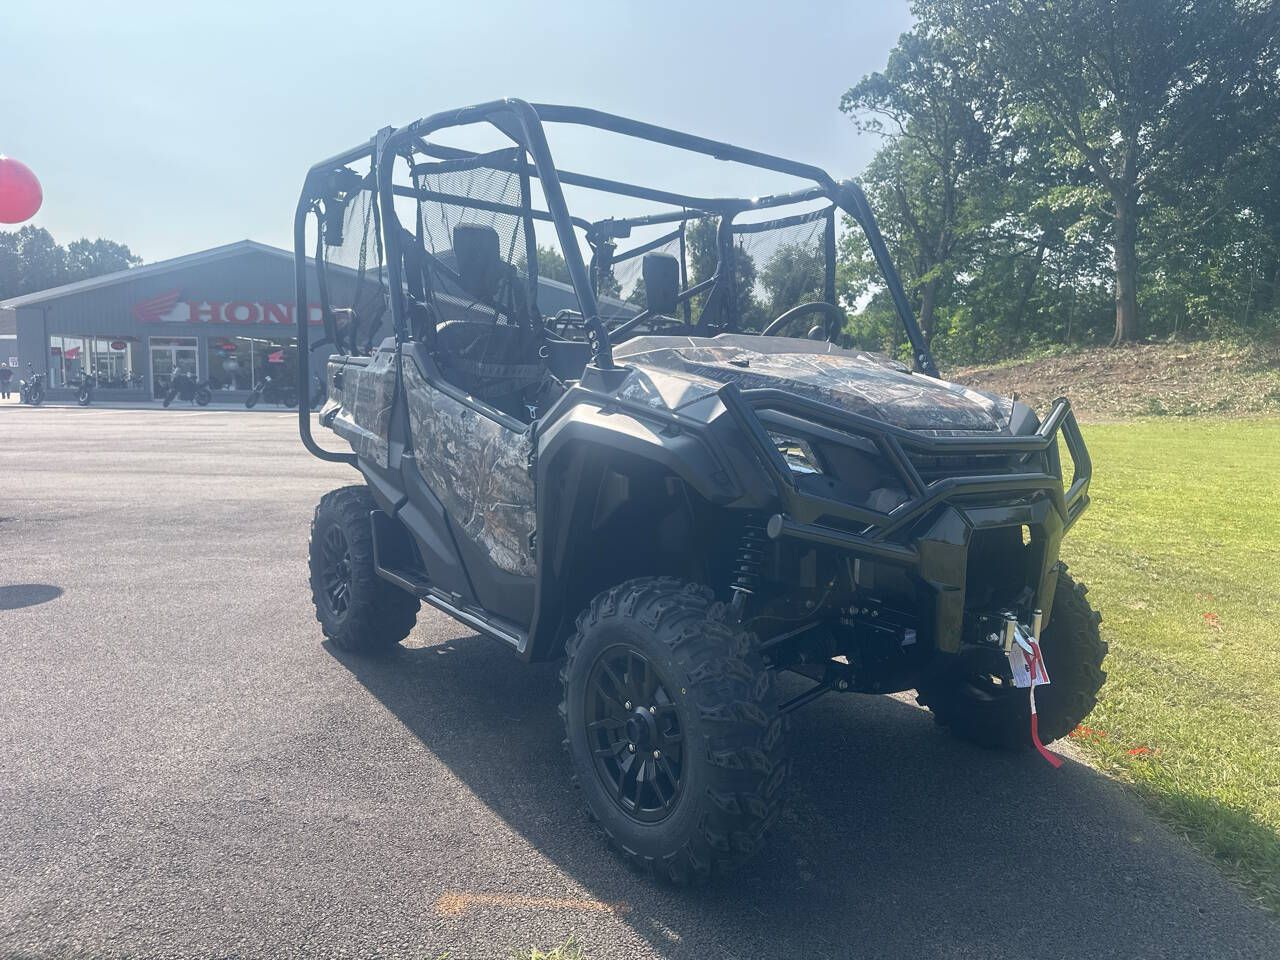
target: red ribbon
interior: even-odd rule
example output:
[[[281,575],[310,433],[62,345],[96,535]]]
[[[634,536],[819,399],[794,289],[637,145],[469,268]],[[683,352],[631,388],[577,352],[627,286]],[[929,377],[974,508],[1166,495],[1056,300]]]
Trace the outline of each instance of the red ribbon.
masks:
[[[1028,666],[1031,683],[1029,689],[1030,717],[1030,731],[1033,744],[1042,757],[1056,769],[1062,766],[1062,759],[1047,749],[1040,739],[1038,732],[1038,720],[1035,699],[1035,690],[1037,674],[1044,674],[1038,642],[1033,638],[1031,642],[1031,655],[1029,659]]]

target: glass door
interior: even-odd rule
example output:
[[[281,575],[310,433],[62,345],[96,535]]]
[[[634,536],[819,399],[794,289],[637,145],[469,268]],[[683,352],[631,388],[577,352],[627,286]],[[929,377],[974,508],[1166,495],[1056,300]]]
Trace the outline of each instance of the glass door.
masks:
[[[194,377],[197,376],[198,367],[197,338],[171,338],[151,337],[150,345],[152,393],[153,399],[163,397],[175,372],[180,371]]]

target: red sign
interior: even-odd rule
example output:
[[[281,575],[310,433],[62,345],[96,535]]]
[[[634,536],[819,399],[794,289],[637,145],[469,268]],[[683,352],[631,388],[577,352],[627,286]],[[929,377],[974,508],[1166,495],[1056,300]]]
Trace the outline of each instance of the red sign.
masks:
[[[278,350],[267,354],[267,362],[275,364],[280,364],[284,363],[284,350]]]
[[[296,315],[294,303],[270,303],[251,301],[226,301],[182,300],[180,290],[173,290],[136,303],[132,309],[134,316],[142,323],[227,324],[232,325],[296,325]],[[320,325],[323,321],[319,304],[308,304],[308,321],[310,325]]]
[[[116,340],[110,343],[110,349],[114,351],[125,351],[127,347],[126,341]]]

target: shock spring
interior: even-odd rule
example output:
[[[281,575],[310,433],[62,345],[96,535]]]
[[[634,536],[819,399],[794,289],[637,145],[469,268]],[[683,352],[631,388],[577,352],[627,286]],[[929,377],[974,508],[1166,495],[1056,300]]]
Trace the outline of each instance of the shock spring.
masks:
[[[732,606],[735,612],[741,613],[745,605],[747,597],[753,594],[758,586],[768,540],[765,526],[758,517],[751,516],[744,524],[735,556],[734,580],[730,587],[733,594]]]

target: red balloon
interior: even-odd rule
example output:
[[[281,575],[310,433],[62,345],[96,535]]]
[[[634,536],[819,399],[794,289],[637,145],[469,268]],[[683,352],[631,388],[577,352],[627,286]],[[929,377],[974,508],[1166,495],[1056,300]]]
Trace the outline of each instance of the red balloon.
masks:
[[[17,160],[0,155],[0,223],[17,224],[29,219],[38,211],[42,203],[43,196],[41,187],[37,178],[29,168]]]

